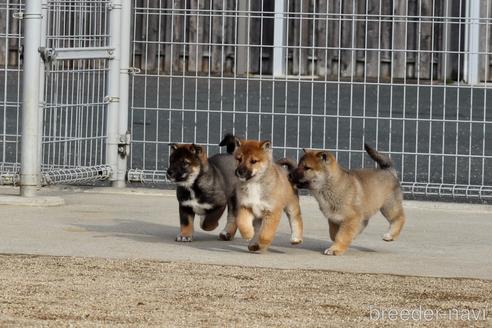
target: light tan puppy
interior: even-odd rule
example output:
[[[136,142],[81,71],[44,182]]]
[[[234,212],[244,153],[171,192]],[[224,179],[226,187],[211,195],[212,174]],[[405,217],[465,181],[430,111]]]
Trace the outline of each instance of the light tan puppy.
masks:
[[[286,170],[273,162],[271,141],[240,140],[236,138],[236,148],[234,153],[237,163],[236,176],[240,179],[237,191],[239,206],[236,222],[242,237],[251,241],[248,247],[250,251],[266,250],[273,240],[283,211],[287,214],[292,231],[291,240],[292,245],[302,243],[303,233],[303,226],[297,190],[290,182]]]
[[[398,237],[405,221],[405,216],[402,204],[402,195],[398,178],[391,161],[388,157],[382,155],[366,144],[365,148],[369,156],[379,164],[379,168],[347,170],[338,164],[333,154],[326,151],[310,151],[306,150],[299,162],[297,168],[291,172],[290,178],[300,188],[308,188],[319,203],[320,209],[328,220],[330,237],[334,243],[323,252],[327,255],[340,255],[344,253],[357,235],[365,228],[371,216],[380,211],[390,223],[389,231],[383,237],[384,241],[393,241]],[[282,164],[293,166],[287,160]]]

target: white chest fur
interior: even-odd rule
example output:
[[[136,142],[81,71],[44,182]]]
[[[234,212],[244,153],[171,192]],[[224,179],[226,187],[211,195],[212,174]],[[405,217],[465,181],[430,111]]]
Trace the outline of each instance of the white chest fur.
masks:
[[[247,184],[246,186],[241,187],[240,200],[240,204],[245,207],[251,209],[253,213],[256,217],[261,218],[265,211],[271,210],[270,204],[266,201],[264,199],[263,191],[259,183],[252,182]]]
[[[199,203],[193,190],[192,189],[188,189],[188,190],[190,194],[190,199],[186,200],[181,203],[183,206],[191,207],[196,214],[200,215],[204,215],[206,210],[213,208],[214,207],[210,204],[206,203]]]
[[[328,201],[327,200],[322,193],[317,191],[313,191],[312,194],[316,199],[318,201],[319,207],[321,211],[328,220],[334,223],[341,223],[343,220],[343,216],[338,213],[338,212],[334,210],[333,205]]]

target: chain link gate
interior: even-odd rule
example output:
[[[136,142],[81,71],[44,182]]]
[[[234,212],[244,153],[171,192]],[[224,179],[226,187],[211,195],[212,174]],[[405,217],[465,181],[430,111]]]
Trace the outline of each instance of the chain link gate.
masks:
[[[43,168],[43,182],[47,184],[89,181],[109,178],[112,169],[106,163],[106,154],[108,105],[113,99],[109,96],[108,76],[111,62],[115,49],[111,47],[110,22],[110,1],[49,1],[44,3],[43,28],[45,32],[40,50],[44,66],[44,74],[41,78],[44,85],[43,105],[41,161]]]
[[[125,127],[120,135],[119,121],[126,127],[127,110],[120,110],[120,84],[126,91],[128,86],[120,83],[120,75],[129,75],[120,68],[120,46],[121,14],[129,15],[130,5],[126,2],[103,0],[78,0],[74,1],[45,0],[41,1],[27,1],[13,6],[8,3],[5,7],[7,18],[25,21],[26,35],[22,48],[18,43],[18,49],[24,49],[24,56],[19,50],[17,61],[17,74],[24,67],[23,81],[19,75],[17,99],[17,122],[7,116],[8,91],[13,86],[7,83],[7,73],[11,74],[9,69],[5,69],[4,115],[3,126],[14,126],[19,130],[21,126],[19,116],[23,116],[23,148],[27,149],[22,160],[29,168],[24,170],[29,177],[26,189],[48,184],[89,182],[109,179],[120,185],[124,185],[129,139]],[[21,184],[21,194],[23,187],[19,151],[8,156],[7,131],[4,127],[2,150],[1,183],[6,184]],[[14,137],[19,148],[20,131]],[[24,100],[23,111],[19,107],[21,96]],[[38,98],[40,102],[35,102],[32,98]]]

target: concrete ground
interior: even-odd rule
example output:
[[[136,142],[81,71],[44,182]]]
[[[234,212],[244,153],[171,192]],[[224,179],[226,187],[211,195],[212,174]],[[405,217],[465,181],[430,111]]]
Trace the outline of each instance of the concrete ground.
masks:
[[[247,252],[247,243],[237,235],[233,242],[217,241],[218,230],[209,233],[200,231],[196,221],[195,241],[188,243],[178,243],[174,241],[179,225],[177,203],[173,191],[138,189],[128,189],[117,192],[107,188],[58,188],[43,190],[42,195],[61,196],[65,201],[65,205],[50,207],[0,205],[0,254],[25,254],[158,260],[163,261],[183,261],[208,264],[252,266],[287,269],[315,269],[362,273],[381,273],[418,276],[478,278],[492,281],[492,207],[483,205],[449,204],[410,202],[405,203],[407,223],[399,240],[388,244],[380,238],[387,228],[387,221],[380,214],[374,217],[367,228],[354,242],[347,253],[340,257],[322,256],[322,251],[329,245],[328,226],[314,199],[310,197],[301,197],[301,204],[305,227],[304,244],[292,247],[289,242],[289,230],[287,219],[283,219],[276,238],[268,251],[262,254],[255,254]],[[16,189],[2,187],[0,191],[0,198],[17,193]],[[226,223],[222,218],[221,227]]]

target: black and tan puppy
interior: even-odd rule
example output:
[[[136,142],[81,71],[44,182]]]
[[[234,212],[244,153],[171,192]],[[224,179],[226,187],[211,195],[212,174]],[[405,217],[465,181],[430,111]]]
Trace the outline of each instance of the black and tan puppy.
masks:
[[[236,138],[236,147],[234,154],[237,164],[236,174],[240,181],[238,186],[237,193],[239,208],[236,220],[241,235],[251,242],[247,248],[251,251],[266,250],[273,240],[283,211],[287,214],[292,231],[291,240],[292,245],[302,243],[303,233],[303,226],[297,190],[289,181],[287,171],[273,161],[271,143],[266,141],[240,140]]]
[[[235,174],[236,163],[234,157],[230,154],[218,154],[208,158],[203,147],[195,144],[171,144],[170,164],[167,173],[169,179],[177,184],[177,198],[179,203],[180,231],[175,241],[186,242],[192,241],[193,235],[193,224],[195,215],[200,215],[201,219],[200,227],[207,232],[213,230],[218,226],[218,222],[227,206],[227,224],[218,236],[222,240],[231,240],[235,235],[237,228],[235,221],[237,210],[237,203],[235,191],[238,180]],[[234,149],[234,145],[228,145],[228,149]]]
[[[327,255],[340,255],[345,252],[353,240],[366,226],[370,217],[380,210],[390,224],[389,230],[383,237],[384,241],[393,241],[398,237],[405,221],[405,216],[402,204],[402,195],[397,174],[389,158],[381,154],[366,144],[365,149],[371,158],[378,163],[380,168],[347,170],[338,164],[333,154],[326,151],[310,151],[304,150],[304,154],[296,167],[286,159],[281,163],[295,168],[290,173],[291,180],[301,188],[308,188],[317,200],[321,211],[328,220],[330,237],[334,243],[323,252]]]

